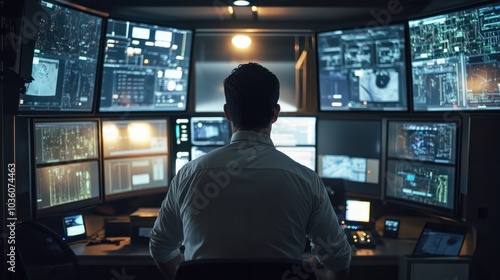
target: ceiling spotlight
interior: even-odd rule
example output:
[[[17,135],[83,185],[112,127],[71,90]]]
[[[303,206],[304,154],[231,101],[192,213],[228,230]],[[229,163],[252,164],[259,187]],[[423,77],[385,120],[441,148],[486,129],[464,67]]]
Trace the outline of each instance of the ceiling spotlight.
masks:
[[[233,37],[232,40],[233,45],[237,47],[238,48],[246,48],[250,46],[251,42],[251,38],[245,35],[237,35]]]
[[[250,1],[242,0],[237,0],[233,1],[233,4],[236,6],[248,6],[250,5]]]

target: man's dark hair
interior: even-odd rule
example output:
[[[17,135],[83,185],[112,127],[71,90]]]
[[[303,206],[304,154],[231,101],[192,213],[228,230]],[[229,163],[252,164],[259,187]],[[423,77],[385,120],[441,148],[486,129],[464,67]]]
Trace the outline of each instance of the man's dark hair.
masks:
[[[233,124],[236,128],[263,128],[268,127],[272,119],[274,110],[279,98],[279,80],[272,72],[259,64],[250,62],[246,64],[241,64],[231,72],[231,73],[224,81],[224,90],[228,113],[232,120]]]

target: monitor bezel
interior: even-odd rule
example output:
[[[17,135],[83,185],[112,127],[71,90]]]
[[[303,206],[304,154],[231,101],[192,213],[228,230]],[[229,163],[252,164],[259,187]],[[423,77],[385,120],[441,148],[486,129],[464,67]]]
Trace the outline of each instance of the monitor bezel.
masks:
[[[90,108],[85,110],[71,109],[67,110],[55,109],[44,109],[30,108],[22,109],[20,105],[20,96],[15,100],[17,101],[16,108],[16,113],[18,116],[37,117],[49,117],[58,116],[71,117],[75,116],[84,117],[88,117],[95,116],[98,100],[100,97],[100,91],[101,69],[102,60],[104,56],[105,34],[105,24],[108,13],[103,12],[79,5],[68,2],[62,2],[54,0],[31,0],[39,3],[40,7],[34,14],[39,17],[41,15],[36,15],[40,11],[44,11],[41,2],[45,2],[82,13],[97,17],[101,20],[101,29],[98,37],[100,41],[99,43],[96,62],[96,72],[92,98],[93,98]],[[29,54],[31,59],[29,74],[30,72],[31,74],[33,65],[32,61],[35,57],[34,48],[29,50],[34,53]],[[21,69],[20,71],[25,72],[29,70]],[[29,84],[25,84],[25,86],[29,87]],[[25,57],[29,55],[23,54]]]
[[[104,127],[104,123],[108,121],[112,122],[119,121],[128,121],[132,122],[137,121],[161,121],[165,120],[166,124],[167,147],[167,151],[165,152],[116,156],[104,157],[104,137],[102,134],[101,136],[102,150],[101,148],[102,156],[101,158],[102,162],[101,174],[102,180],[102,193],[104,202],[108,202],[142,196],[166,193],[170,185],[173,175],[171,170],[172,168],[172,155],[173,157],[172,142],[171,125],[172,118],[167,116],[161,117],[156,116],[156,117],[143,116],[139,115],[137,116],[119,117],[106,117],[100,118],[100,122],[101,128],[100,132],[101,134]],[[115,160],[119,159],[128,160],[136,158],[153,157],[157,156],[165,156],[165,162],[167,166],[165,167],[166,177],[166,185],[135,190],[106,194],[106,177],[105,170],[106,160]]]
[[[410,112],[410,108],[412,105],[410,98],[411,83],[409,79],[410,71],[408,53],[408,25],[406,20],[404,21],[394,21],[387,25],[379,25],[371,26],[367,24],[363,27],[347,27],[331,28],[318,31],[315,32],[314,36],[316,40],[315,45],[316,65],[315,69],[317,73],[316,78],[317,91],[316,95],[317,111],[320,113],[333,114],[338,113],[343,114],[355,112],[357,114],[382,114],[380,113],[402,114]],[[403,62],[404,70],[402,74],[405,84],[401,88],[404,92],[399,95],[405,100],[400,101],[399,107],[394,107],[395,109],[391,109],[391,107],[381,107],[380,109],[368,107],[370,108],[351,109],[344,106],[338,108],[340,109],[334,109],[328,110],[322,109],[320,86],[320,72],[321,74],[320,63],[318,37],[322,34],[336,32],[353,31],[374,28],[381,28],[388,26],[400,26],[403,30],[403,38],[404,42]]]
[[[30,166],[33,171],[30,174],[32,185],[30,188],[32,208],[32,216],[37,218],[50,216],[54,214],[86,209],[98,205],[104,201],[103,192],[101,153],[101,147],[100,120],[97,118],[67,118],[63,119],[49,118],[35,118],[30,121],[30,133],[32,140],[30,141],[31,151],[33,151],[30,156]],[[96,126],[97,141],[96,145],[97,153],[97,157],[92,159],[74,160],[52,163],[46,163],[36,164],[36,140],[34,136],[36,135],[36,125],[40,123],[57,123],[72,123],[74,122],[85,122],[94,123]],[[44,208],[38,208],[37,175],[37,170],[40,168],[53,166],[73,164],[74,163],[97,163],[97,169],[98,195],[90,198],[85,199],[52,206]]]
[[[464,112],[468,114],[474,114],[497,113],[500,109],[500,105],[496,108],[489,109],[485,108],[481,108],[459,107],[455,109],[439,110],[441,109],[429,110],[428,111],[427,106],[425,110],[415,110],[413,83],[414,79],[413,74],[413,63],[411,46],[410,41],[410,22],[424,20],[435,17],[444,16],[463,11],[471,10],[491,6],[500,6],[500,2],[481,2],[479,3],[471,3],[452,8],[446,9],[428,11],[427,13],[421,13],[416,16],[408,17],[406,21],[407,39],[407,54],[408,92],[408,97],[410,112],[423,115],[429,114],[430,115],[437,113],[444,114],[460,114]]]
[[[425,123],[454,123],[456,128],[455,133],[455,162],[451,163],[438,163],[429,161],[415,160],[411,160],[403,158],[391,157],[388,156],[388,149],[385,150],[384,156],[385,160],[384,169],[385,175],[382,189],[383,193],[382,197],[384,201],[390,204],[401,206],[405,208],[440,217],[449,218],[453,219],[458,218],[461,203],[460,196],[461,189],[460,185],[461,155],[462,124],[463,120],[458,116],[446,115],[448,116],[425,116],[398,118],[387,118],[383,121],[388,129],[390,122]],[[388,168],[389,162],[396,162],[398,161],[416,163],[431,167],[434,166],[453,169],[453,203],[451,208],[436,206],[387,195],[388,185],[388,181],[387,176],[389,171]],[[386,137],[386,143],[389,143],[389,131],[387,128],[384,137]]]
[[[178,114],[185,114],[192,111],[193,101],[195,93],[191,91],[194,89],[193,83],[195,62],[193,61],[194,51],[193,49],[196,30],[192,28],[188,28],[180,26],[177,24],[163,23],[155,22],[143,19],[131,17],[126,17],[115,15],[111,15],[106,18],[103,23],[103,35],[102,58],[100,62],[99,85],[95,106],[95,112],[100,115],[107,117],[115,115],[131,114],[138,115],[155,115],[159,113],[166,113],[175,115]],[[190,39],[191,49],[189,54],[185,57],[189,59],[186,89],[185,104],[185,108],[182,110],[127,110],[119,108],[115,110],[101,110],[102,87],[104,75],[105,54],[104,45],[107,39],[107,29],[110,20],[123,21],[144,25],[148,25],[161,28],[173,29],[181,31],[190,32],[191,34],[191,41]]]

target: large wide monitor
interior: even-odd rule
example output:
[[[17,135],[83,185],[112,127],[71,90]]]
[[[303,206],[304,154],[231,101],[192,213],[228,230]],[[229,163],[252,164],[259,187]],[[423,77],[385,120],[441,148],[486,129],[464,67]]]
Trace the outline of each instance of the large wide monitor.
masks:
[[[27,85],[26,92],[20,95],[19,106],[19,111],[28,112],[60,111],[71,112],[93,112],[95,98],[98,62],[101,45],[101,39],[103,32],[102,24],[103,17],[71,7],[45,1],[41,1],[42,8],[36,16],[40,19],[33,57],[32,70],[33,81]]]
[[[387,140],[387,161],[385,197],[387,201],[409,206],[413,208],[429,211],[448,216],[455,215],[458,189],[456,180],[458,149],[458,121],[404,120],[389,120],[387,124],[388,129]]]
[[[64,121],[52,121],[34,120],[35,173],[35,183],[36,213],[42,215],[49,212],[66,210],[96,203],[100,201],[100,179],[98,121],[90,120]]]
[[[405,45],[405,29],[403,24],[390,25],[356,29],[321,32],[317,34],[318,71],[319,85],[319,105],[321,111],[371,110],[376,111],[408,111],[407,100]]]
[[[353,194],[377,196],[381,194],[380,173],[380,168],[382,141],[382,120],[354,119],[334,119],[318,118],[317,134],[318,174],[322,178],[326,185],[333,184],[339,180],[343,180],[345,191]]]
[[[313,170],[316,170],[316,117],[306,116],[282,116],[272,125],[271,138],[277,150],[281,151],[297,162]]]
[[[147,193],[166,191],[169,181],[169,171],[170,161],[168,145],[168,124],[167,119],[128,119],[126,120],[104,120],[102,124],[102,130],[103,144],[105,199],[111,199]]]
[[[500,89],[498,81],[500,70],[500,49],[498,43],[500,35],[497,31],[499,26],[497,19],[500,15],[500,4],[495,4],[446,13],[424,18],[409,20],[409,30],[413,92],[412,90],[414,111],[476,110],[500,110]]]
[[[144,112],[157,111],[186,111],[188,90],[193,31],[184,30],[150,24],[126,21],[114,19],[108,19],[107,24],[106,40],[101,93],[99,111],[104,112],[119,112],[140,111]]]

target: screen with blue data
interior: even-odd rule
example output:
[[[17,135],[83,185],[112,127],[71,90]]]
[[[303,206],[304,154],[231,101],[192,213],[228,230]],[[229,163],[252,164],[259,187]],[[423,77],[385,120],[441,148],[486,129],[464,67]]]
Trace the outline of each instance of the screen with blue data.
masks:
[[[451,12],[409,21],[409,31],[411,62],[413,106],[415,111],[479,110],[500,110],[500,87],[498,81],[500,77],[500,49],[499,45],[500,35],[498,31],[500,27],[500,3]]]

